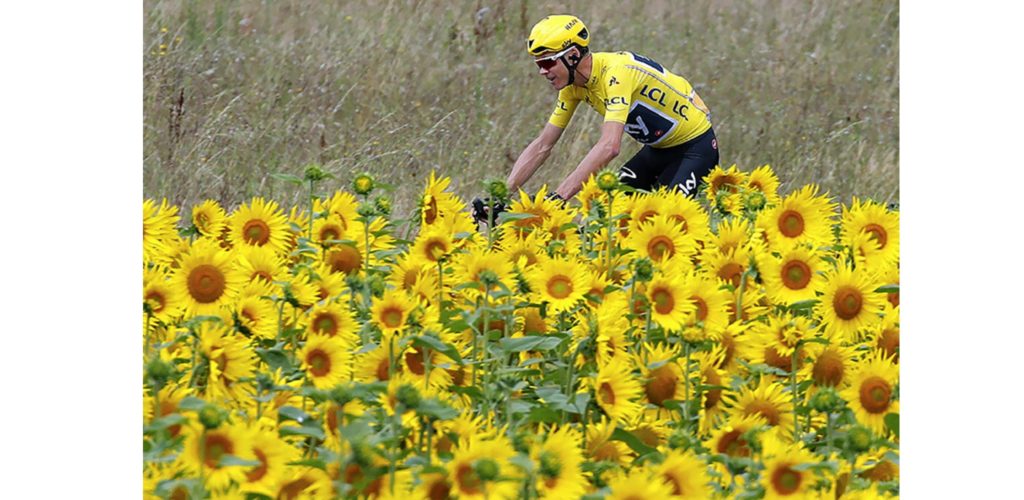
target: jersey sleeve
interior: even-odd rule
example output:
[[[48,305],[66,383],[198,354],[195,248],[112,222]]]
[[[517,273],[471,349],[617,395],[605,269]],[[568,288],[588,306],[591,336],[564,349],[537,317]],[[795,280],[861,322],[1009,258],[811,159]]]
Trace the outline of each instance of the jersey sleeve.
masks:
[[[558,95],[558,101],[552,113],[549,118],[548,122],[562,129],[566,128],[579,103],[579,99],[572,94],[570,88],[566,87],[561,90]]]
[[[600,83],[604,88],[606,97],[604,103],[605,107],[604,122],[617,122],[625,124],[627,120],[636,83],[636,79],[625,66],[618,65],[610,67]]]

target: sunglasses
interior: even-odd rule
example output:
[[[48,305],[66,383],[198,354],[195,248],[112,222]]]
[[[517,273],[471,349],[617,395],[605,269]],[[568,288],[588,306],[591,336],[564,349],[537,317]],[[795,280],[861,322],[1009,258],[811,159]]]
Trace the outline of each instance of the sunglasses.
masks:
[[[541,58],[538,58],[534,60],[538,67],[542,69],[549,70],[554,67],[557,63],[558,59],[560,58],[570,51],[573,47],[567,49],[552,55]]]

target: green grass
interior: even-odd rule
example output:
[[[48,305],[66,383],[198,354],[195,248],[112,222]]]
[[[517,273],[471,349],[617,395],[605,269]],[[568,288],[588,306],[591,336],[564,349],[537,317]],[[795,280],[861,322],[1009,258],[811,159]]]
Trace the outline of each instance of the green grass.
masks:
[[[767,162],[779,173],[783,192],[815,182],[844,202],[855,196],[898,202],[899,21],[897,1],[649,1],[641,4],[612,1],[386,1],[311,2],[150,0],[144,4],[144,195],[177,203],[187,217],[191,206],[212,197],[231,209],[254,195],[269,196],[286,205],[303,202],[303,190],[270,176],[277,171],[301,176],[306,164],[318,162],[337,177],[321,186],[325,194],[348,185],[355,172],[367,171],[394,187],[395,209],[400,216],[411,210],[430,170],[452,178],[453,190],[465,199],[481,193],[481,180],[506,177],[516,156],[542,128],[556,97],[524,52],[524,38],[532,24],[548,13],[574,12],[590,27],[594,51],[629,50],[647,55],[691,81],[712,110],[724,166],[736,164],[746,172]],[[582,105],[550,158],[525,187],[533,192],[543,183],[557,184],[582,158],[599,136],[599,115]],[[640,146],[628,137],[613,167],[623,164]]]

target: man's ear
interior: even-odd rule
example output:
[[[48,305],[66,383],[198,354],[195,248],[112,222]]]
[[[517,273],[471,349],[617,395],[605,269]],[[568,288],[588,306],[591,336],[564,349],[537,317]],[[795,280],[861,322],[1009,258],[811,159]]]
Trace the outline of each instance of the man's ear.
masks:
[[[581,60],[580,53],[578,48],[575,48],[566,56],[568,60],[574,64],[578,64]]]

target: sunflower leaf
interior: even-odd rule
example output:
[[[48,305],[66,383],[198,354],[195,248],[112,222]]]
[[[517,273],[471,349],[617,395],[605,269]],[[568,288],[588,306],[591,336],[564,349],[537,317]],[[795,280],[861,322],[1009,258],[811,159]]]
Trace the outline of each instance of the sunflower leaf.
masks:
[[[304,459],[300,460],[289,462],[285,465],[294,466],[305,466],[317,468],[326,471],[327,464],[324,460],[320,459]]]
[[[220,466],[258,466],[262,463],[258,460],[248,460],[229,454],[225,454],[220,458],[219,463]]]
[[[293,420],[301,424],[302,423],[312,419],[312,417],[301,409],[291,406],[283,406],[278,409],[279,416],[288,419]]]
[[[522,213],[504,212],[498,215],[497,221],[496,219],[497,224],[502,224],[506,222],[523,220],[538,217],[534,214],[530,213]]]
[[[422,335],[413,338],[412,343],[421,349],[429,348],[440,352],[457,363],[462,365],[462,359],[457,350],[453,345],[446,343],[435,337],[428,335]]]
[[[503,338],[499,340],[499,344],[502,350],[507,353],[511,353],[527,351],[544,351],[554,349],[561,343],[562,339],[556,337],[542,336],[528,336],[517,338]]]
[[[531,423],[558,423],[562,415],[560,413],[547,406],[541,405],[537,405],[530,410],[528,418]]]
[[[275,172],[270,174],[271,178],[288,182],[297,185],[301,186],[303,183],[303,179],[297,176],[290,174],[283,173],[279,173]]]
[[[325,436],[323,430],[318,427],[311,427],[303,426],[299,427],[293,426],[280,426],[279,433],[282,437],[293,436],[307,436],[322,440]]]
[[[789,305],[788,308],[791,311],[795,311],[808,310],[813,308],[819,301],[818,299],[810,299],[806,300],[795,302]]]
[[[884,285],[876,289],[874,293],[899,293],[899,284],[891,284],[887,285]]]
[[[899,437],[899,423],[900,419],[898,413],[887,413],[884,418],[884,422],[887,428],[888,428],[894,433],[897,438]]]
[[[260,359],[268,365],[271,371],[276,371],[279,369],[284,373],[290,373],[293,369],[292,363],[283,349],[278,348],[263,349],[256,349],[256,352]]]
[[[196,397],[191,396],[187,396],[180,401],[178,405],[179,410],[183,410],[198,411],[206,405],[206,401]]]
[[[647,445],[634,435],[620,428],[616,428],[612,434],[611,439],[621,441],[625,443],[640,456],[656,452],[657,450]]]
[[[184,415],[174,413],[152,420],[149,425],[144,426],[144,434],[149,434],[158,431],[166,429],[172,426],[181,424],[187,422],[188,420]]]

